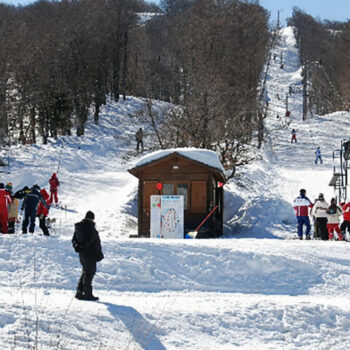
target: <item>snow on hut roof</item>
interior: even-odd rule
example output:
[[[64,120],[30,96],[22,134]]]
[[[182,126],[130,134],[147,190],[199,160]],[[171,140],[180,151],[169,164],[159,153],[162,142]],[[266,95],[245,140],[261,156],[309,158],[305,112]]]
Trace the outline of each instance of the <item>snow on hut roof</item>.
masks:
[[[176,152],[177,153],[192,160],[196,161],[205,165],[219,170],[224,173],[224,168],[220,161],[218,154],[213,151],[204,149],[190,148],[173,148],[171,149],[161,150],[153,152],[144,156],[138,160],[134,167],[139,167],[168,156],[169,155]]]

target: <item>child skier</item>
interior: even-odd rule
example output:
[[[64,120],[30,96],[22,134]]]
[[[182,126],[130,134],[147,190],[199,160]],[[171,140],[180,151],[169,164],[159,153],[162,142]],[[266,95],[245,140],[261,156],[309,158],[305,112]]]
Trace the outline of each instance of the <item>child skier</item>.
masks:
[[[337,206],[335,198],[331,198],[331,204],[326,211],[328,215],[327,220],[328,220],[327,225],[329,237],[329,240],[333,240],[334,235],[333,235],[335,230],[337,234],[338,234],[340,242],[342,240],[342,236],[341,231],[339,227],[340,220],[339,218],[343,213],[342,209],[341,208]]]
[[[297,142],[296,133],[295,129],[292,129],[291,133],[292,137],[291,139],[291,143],[293,143],[294,140],[295,144]]]
[[[323,163],[321,155],[320,147],[318,146],[315,152],[316,157],[315,160],[315,164],[319,163],[318,162],[319,159],[321,164]]]
[[[39,203],[36,215],[39,217],[39,226],[42,230],[44,235],[49,236],[49,232],[48,228],[46,224],[46,220],[49,213],[49,207],[51,203],[49,199],[49,195],[45,189],[41,189],[40,192],[48,207],[47,207],[42,203],[44,202],[39,202]]]
[[[50,202],[52,203],[55,201],[56,204],[58,204],[58,195],[57,195],[59,184],[60,184],[57,177],[56,173],[53,173],[49,181],[50,187]]]

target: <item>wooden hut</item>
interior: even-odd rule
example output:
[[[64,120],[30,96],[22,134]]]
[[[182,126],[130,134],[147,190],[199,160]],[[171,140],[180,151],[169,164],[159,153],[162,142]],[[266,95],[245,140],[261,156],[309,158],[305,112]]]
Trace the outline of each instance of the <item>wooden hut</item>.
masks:
[[[177,148],[165,150],[156,151],[141,158],[129,172],[139,179],[138,198],[138,236],[150,237],[150,195],[184,195],[184,229],[185,233],[193,230],[197,227],[213,208],[217,205],[217,208],[199,232],[198,237],[217,237],[221,235],[223,231],[223,185],[225,181],[224,169],[217,154],[213,151],[193,148]]]

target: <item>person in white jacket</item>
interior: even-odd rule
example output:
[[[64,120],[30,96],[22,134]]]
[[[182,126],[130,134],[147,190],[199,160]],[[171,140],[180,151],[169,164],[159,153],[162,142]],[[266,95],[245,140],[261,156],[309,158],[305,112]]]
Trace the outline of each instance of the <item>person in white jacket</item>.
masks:
[[[328,218],[327,210],[329,206],[329,204],[325,201],[324,196],[322,193],[320,193],[314,204],[314,205],[311,211],[311,215],[314,219],[315,221],[315,232],[318,232],[318,234],[322,240],[328,240],[327,218]],[[316,233],[314,237],[315,239],[316,237]]]
[[[342,241],[342,236],[341,231],[339,226],[340,222],[340,217],[343,213],[343,211],[341,207],[337,206],[335,198],[331,198],[331,204],[327,210],[328,211],[326,211],[328,215],[327,220],[328,220],[327,225],[329,236],[329,240],[333,240],[333,236],[335,230],[338,235],[340,241],[341,239]]]

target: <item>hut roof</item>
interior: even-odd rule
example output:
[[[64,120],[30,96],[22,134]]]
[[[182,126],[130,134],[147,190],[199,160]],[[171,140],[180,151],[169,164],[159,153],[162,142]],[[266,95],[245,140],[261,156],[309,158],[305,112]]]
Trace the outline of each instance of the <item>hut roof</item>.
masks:
[[[130,172],[136,170],[136,168],[140,168],[145,166],[153,162],[160,160],[169,156],[176,153],[183,157],[211,168],[217,172],[221,173],[224,179],[224,171],[225,171],[217,153],[213,151],[204,149],[190,148],[173,148],[171,149],[161,150],[153,152],[142,157],[137,161],[133,168],[129,170]]]

